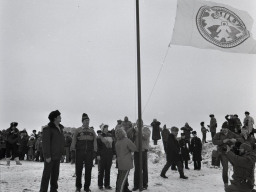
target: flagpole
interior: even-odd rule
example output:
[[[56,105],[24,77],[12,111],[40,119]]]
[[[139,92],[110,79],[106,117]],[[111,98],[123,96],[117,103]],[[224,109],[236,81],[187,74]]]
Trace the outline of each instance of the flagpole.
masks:
[[[139,12],[139,0],[136,0],[136,25],[137,43],[137,73],[138,99],[138,130],[139,150],[138,148],[139,152],[139,191],[142,191],[142,180],[143,182],[142,173],[142,119],[141,100],[141,78],[140,59],[140,31]]]

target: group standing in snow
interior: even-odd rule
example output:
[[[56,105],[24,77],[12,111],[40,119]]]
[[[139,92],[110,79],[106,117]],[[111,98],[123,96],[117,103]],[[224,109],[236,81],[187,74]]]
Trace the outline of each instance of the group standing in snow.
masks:
[[[147,190],[148,186],[148,154],[151,132],[154,145],[158,145],[158,141],[162,139],[164,150],[166,154],[166,163],[160,174],[162,178],[167,179],[167,171],[171,166],[171,170],[178,170],[181,179],[188,179],[183,170],[185,169],[189,170],[190,153],[194,164],[194,170],[201,170],[202,152],[203,143],[207,143],[206,138],[207,132],[211,132],[212,143],[217,146],[216,154],[222,165],[222,176],[226,192],[234,191],[242,187],[251,191],[254,184],[254,164],[256,160],[254,130],[253,128],[254,120],[246,110],[243,125],[237,115],[225,115],[227,121],[223,123],[219,132],[217,132],[217,121],[212,113],[210,116],[210,121],[206,128],[204,122],[200,123],[202,135],[202,140],[197,136],[197,132],[187,123],[180,128],[173,126],[169,130],[165,124],[161,129],[161,124],[157,119],[153,119],[151,124],[152,132],[148,126],[143,125],[143,122],[132,123],[126,116],[123,120],[117,120],[117,124],[114,129],[110,130],[107,124],[100,125],[100,129],[96,134],[93,127],[90,127],[90,118],[86,113],[82,114],[82,124],[80,128],[75,129],[74,133],[64,131],[64,126],[60,125],[61,119],[61,113],[57,110],[51,112],[48,117],[50,122],[37,134],[35,129],[29,137],[26,130],[18,131],[18,122],[12,122],[9,129],[0,132],[0,158],[6,157],[8,167],[12,158],[15,160],[17,165],[21,165],[20,160],[25,160],[25,156],[30,161],[40,161],[44,162],[44,168],[41,183],[40,192],[47,192],[50,181],[50,191],[57,191],[58,187],[58,182],[60,162],[64,162],[64,155],[67,163],[71,162],[75,164],[75,174],[76,178],[75,187],[75,192],[80,192],[82,188],[87,192],[91,191],[90,187],[91,183],[91,171],[94,166],[93,162],[95,158],[98,165],[98,189],[112,190],[112,186],[110,186],[110,174],[112,165],[112,161],[116,159],[116,167],[118,171],[115,190],[117,192],[130,192],[129,187],[128,178],[129,172],[134,166],[133,187],[132,191],[143,190]],[[142,125],[142,163],[140,166],[138,147],[139,143],[138,130],[139,123]],[[228,176],[228,162],[232,163],[234,170],[233,180],[229,185]],[[139,170],[141,165],[142,167],[142,190],[140,186]],[[84,186],[82,181],[83,169],[85,169],[84,180]],[[179,130],[182,131],[180,139],[178,136]]]

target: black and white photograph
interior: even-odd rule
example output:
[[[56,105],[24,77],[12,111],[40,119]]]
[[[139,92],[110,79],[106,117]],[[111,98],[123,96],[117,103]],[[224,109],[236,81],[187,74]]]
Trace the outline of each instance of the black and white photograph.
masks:
[[[0,192],[123,192],[140,191],[159,192],[255,192],[256,134],[256,0],[0,0],[0,131]]]

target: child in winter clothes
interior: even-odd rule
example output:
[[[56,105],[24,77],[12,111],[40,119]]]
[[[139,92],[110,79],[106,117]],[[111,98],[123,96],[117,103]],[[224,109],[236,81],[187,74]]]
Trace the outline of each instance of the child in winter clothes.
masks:
[[[205,122],[202,122],[200,123],[201,127],[202,137],[203,135],[202,139],[202,143],[209,143],[207,142],[206,141],[206,133],[210,131],[209,130],[205,128],[204,123]]]
[[[98,186],[100,190],[103,190],[103,180],[104,178],[104,183],[105,189],[112,189],[112,187],[110,185],[110,172],[113,158],[115,158],[115,149],[114,140],[111,133],[108,132],[108,125],[101,124],[101,129],[102,133],[98,135],[97,142],[98,149],[97,154],[98,166]]]
[[[30,161],[33,161],[34,159],[34,153],[35,139],[32,135],[29,140],[27,145],[28,145],[29,148],[28,153],[28,158],[26,158]]]

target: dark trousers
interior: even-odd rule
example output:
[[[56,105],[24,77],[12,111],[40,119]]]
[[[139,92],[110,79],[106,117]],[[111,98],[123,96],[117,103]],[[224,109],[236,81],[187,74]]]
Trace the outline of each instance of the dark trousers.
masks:
[[[148,168],[147,151],[143,151],[142,154],[142,171],[143,179],[142,184],[143,182],[143,187],[148,187]],[[134,152],[134,164],[135,168],[134,173],[134,188],[139,188],[140,179],[139,176],[139,167],[140,169],[139,160],[139,152]]]
[[[153,140],[154,145],[157,145],[158,140]]]
[[[202,133],[203,137],[202,138],[202,143],[205,143],[206,141],[206,133]]]
[[[83,166],[85,163],[85,180],[84,189],[88,189],[90,187],[91,181],[91,172],[93,164],[93,151],[85,152],[85,150],[77,150],[76,153],[76,166],[75,164],[76,170],[76,188],[81,189],[82,187],[82,174]]]
[[[223,154],[220,155],[220,160],[223,168],[222,171],[222,175],[223,181],[224,183],[228,183],[228,161],[227,157]]]
[[[127,190],[129,185],[128,180],[128,178],[129,170],[118,170],[118,172],[116,184],[116,192],[122,192],[129,191]]]
[[[184,160],[186,161],[182,161],[183,167],[184,169],[184,167],[187,168],[188,168],[188,160]],[[172,166],[173,166],[173,165],[172,164]]]
[[[216,132],[211,132],[211,136],[213,140],[214,135],[215,137]]]
[[[1,159],[5,158],[6,148],[1,148],[0,151],[0,159]]]
[[[71,151],[71,164],[75,163],[76,156],[76,152],[75,151]]]
[[[50,164],[45,161],[44,162],[44,168],[42,177],[41,181],[41,185],[40,192],[47,192],[49,183],[50,180],[50,192],[57,192],[58,187],[58,183],[57,183],[59,175],[60,160],[51,160]]]
[[[112,164],[112,158],[111,156],[107,158],[104,158],[100,159],[98,166],[98,186],[103,186],[103,178],[104,180],[104,186],[107,187],[105,186],[110,186],[110,172]]]
[[[164,167],[161,172],[161,175],[165,175],[169,168],[170,167],[173,165],[174,165],[174,163],[167,161]],[[176,162],[175,164],[178,168],[178,170],[180,174],[180,176],[183,176],[184,174],[183,169],[183,165],[181,161]]]
[[[201,161],[194,161],[194,170],[201,170]]]
[[[7,142],[6,145],[6,158],[10,158],[12,155],[12,158],[19,157],[18,146],[17,144],[11,144]]]

